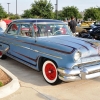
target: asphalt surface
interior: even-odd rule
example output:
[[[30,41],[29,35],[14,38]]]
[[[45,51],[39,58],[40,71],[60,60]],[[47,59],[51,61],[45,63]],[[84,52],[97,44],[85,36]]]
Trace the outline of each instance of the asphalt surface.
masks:
[[[61,84],[54,86],[52,86],[45,82],[45,80],[44,80],[41,72],[38,72],[29,67],[22,64],[10,58],[5,59],[7,60],[1,60],[0,58],[0,65],[7,69],[9,71],[16,76],[19,80],[21,86],[19,90],[12,94],[4,98],[0,99],[1,100],[100,100],[100,77],[94,79],[88,80],[83,80],[72,82],[67,83],[63,82]]]

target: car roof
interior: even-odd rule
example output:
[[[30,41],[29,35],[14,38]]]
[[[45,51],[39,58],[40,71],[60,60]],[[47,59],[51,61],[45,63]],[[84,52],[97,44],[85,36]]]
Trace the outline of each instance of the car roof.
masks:
[[[60,20],[48,19],[16,19],[18,20],[13,20],[13,22],[31,22],[35,23],[38,22],[36,23],[41,22],[53,22],[60,23],[64,23],[64,22]]]

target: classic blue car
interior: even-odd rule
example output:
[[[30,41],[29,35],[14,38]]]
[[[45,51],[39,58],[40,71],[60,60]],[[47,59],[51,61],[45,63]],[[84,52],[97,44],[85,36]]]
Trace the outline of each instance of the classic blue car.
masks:
[[[66,82],[84,79],[89,79],[94,78],[100,76],[100,42],[96,40],[79,38],[73,36],[68,27],[65,23],[59,20],[47,19],[19,19],[21,20],[16,20],[10,23],[10,24],[6,31],[0,33],[0,55],[1,59],[5,59],[8,56],[32,68],[38,71],[42,71],[44,79],[50,84],[53,85],[58,84],[61,80]]]

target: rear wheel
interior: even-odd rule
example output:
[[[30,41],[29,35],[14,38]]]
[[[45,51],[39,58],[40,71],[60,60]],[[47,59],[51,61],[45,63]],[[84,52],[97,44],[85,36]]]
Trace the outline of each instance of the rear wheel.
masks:
[[[2,55],[1,59],[3,60],[7,58],[7,56],[6,55]]]
[[[7,57],[8,56],[4,55],[3,54],[0,50],[0,58],[2,59],[6,59]]]
[[[60,81],[60,79],[58,77],[57,66],[51,61],[48,60],[44,62],[42,69],[43,76],[47,83],[52,84],[50,85],[55,85],[59,83]]]

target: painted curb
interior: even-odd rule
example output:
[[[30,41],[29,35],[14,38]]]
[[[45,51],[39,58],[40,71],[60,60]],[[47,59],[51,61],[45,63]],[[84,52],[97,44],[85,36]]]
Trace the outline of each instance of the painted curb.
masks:
[[[7,96],[13,93],[19,89],[20,87],[19,81],[18,80],[16,76],[15,76],[10,72],[6,69],[0,65],[0,69],[1,69],[13,80],[11,82],[6,85],[2,87],[0,87],[0,98],[6,97]]]

